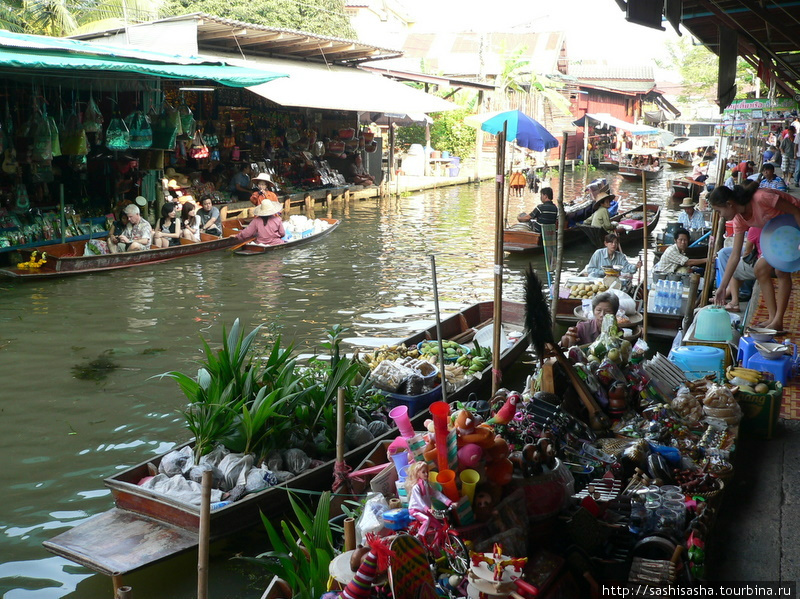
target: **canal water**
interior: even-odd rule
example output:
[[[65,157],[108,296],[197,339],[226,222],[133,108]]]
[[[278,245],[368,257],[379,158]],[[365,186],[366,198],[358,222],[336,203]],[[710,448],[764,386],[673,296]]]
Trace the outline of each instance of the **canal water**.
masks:
[[[40,543],[113,506],[102,478],[165,451],[190,437],[177,413],[185,401],[174,381],[156,376],[169,371],[195,373],[204,340],[213,345],[221,341],[222,328],[239,318],[247,329],[267,322],[305,352],[313,352],[333,324],[345,325],[350,341],[370,345],[377,337],[402,338],[432,323],[433,313],[429,255],[436,255],[440,299],[445,313],[481,300],[492,300],[494,183],[441,188],[387,200],[369,200],[334,206],[333,216],[343,221],[337,231],[313,245],[246,259],[224,251],[164,264],[35,283],[0,282],[0,378],[3,387],[0,424],[0,455],[5,491],[0,500],[0,593],[5,599],[110,598],[111,580],[45,551]],[[264,550],[263,539],[235,537],[213,545],[209,592],[214,597],[259,597],[266,578],[261,570],[232,557],[237,553],[252,555]],[[125,577],[137,597],[196,597],[196,554],[190,553]],[[540,269],[543,259],[512,256],[505,261],[504,297],[523,300],[523,273],[530,260]],[[589,177],[609,175],[613,193],[629,202],[641,201],[641,187],[622,181],[616,173],[596,172]],[[575,274],[587,262],[592,250],[587,246],[566,251],[564,269]],[[666,202],[668,169],[656,180],[648,183],[648,201]],[[567,173],[564,196],[568,200],[582,195],[583,175]],[[509,215],[533,208],[533,195],[510,199]],[[666,210],[658,227],[663,227],[675,210]]]

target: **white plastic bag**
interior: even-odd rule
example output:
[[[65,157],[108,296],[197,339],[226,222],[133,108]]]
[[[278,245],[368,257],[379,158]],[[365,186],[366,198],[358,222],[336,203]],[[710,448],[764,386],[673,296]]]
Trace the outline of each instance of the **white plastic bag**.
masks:
[[[384,528],[383,513],[389,509],[389,505],[382,493],[372,492],[368,494],[363,511],[356,524],[356,544],[363,544],[366,534],[370,532],[377,533]]]

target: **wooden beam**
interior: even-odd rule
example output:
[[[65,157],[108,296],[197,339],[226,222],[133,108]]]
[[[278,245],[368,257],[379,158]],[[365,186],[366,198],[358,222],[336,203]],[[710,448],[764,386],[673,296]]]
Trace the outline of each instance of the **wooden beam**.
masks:
[[[716,0],[699,0],[701,4],[718,17],[727,26],[737,31],[740,37],[747,39],[752,48],[749,53],[754,55],[757,54],[756,48],[762,48],[776,63],[782,66],[785,71],[784,76],[790,75],[793,81],[797,82],[800,78],[800,72],[787,63],[778,55],[769,48],[765,47],[757,40],[742,26],[737,21],[718,6]]]
[[[247,29],[235,28],[225,28],[221,30],[204,32],[201,30],[198,31],[198,41],[205,41],[226,38],[232,38],[238,35],[244,35],[247,33]]]

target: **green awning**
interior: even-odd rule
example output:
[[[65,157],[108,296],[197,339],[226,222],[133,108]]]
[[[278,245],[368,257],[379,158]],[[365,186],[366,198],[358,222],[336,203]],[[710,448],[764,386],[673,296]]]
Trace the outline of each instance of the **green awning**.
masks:
[[[100,71],[146,75],[176,79],[197,80],[211,80],[230,87],[247,87],[262,84],[288,75],[264,70],[216,64],[173,64],[120,59],[111,57],[96,57],[66,53],[30,52],[21,52],[0,48],[0,69],[8,68],[19,69],[50,70],[61,72],[73,70],[82,71]]]

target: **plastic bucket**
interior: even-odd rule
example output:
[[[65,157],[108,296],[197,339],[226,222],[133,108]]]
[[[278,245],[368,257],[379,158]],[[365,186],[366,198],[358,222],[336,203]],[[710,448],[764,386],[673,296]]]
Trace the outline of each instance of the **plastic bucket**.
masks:
[[[449,177],[455,177],[459,176],[460,168],[456,167],[452,167],[448,169]]]
[[[733,237],[734,235],[734,226],[732,221],[726,221],[725,226],[725,236],[728,237]]]
[[[720,379],[723,375],[725,353],[723,349],[714,347],[693,345],[691,346],[682,346],[672,350],[668,358],[685,372],[687,379],[692,380],[701,378],[710,372],[715,372]]]

